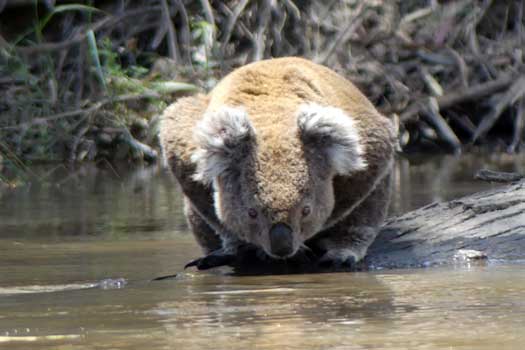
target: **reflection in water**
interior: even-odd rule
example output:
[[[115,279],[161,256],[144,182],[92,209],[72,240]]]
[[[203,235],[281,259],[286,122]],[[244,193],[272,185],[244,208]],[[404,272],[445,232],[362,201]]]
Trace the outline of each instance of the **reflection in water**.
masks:
[[[222,270],[207,272],[181,272],[182,265],[201,253],[185,227],[180,206],[181,198],[172,177],[155,169],[146,169],[123,176],[84,167],[74,175],[54,174],[61,182],[60,187],[48,185],[2,194],[0,210],[0,349],[253,349],[371,349],[443,348],[486,349],[502,348],[521,349],[525,339],[522,329],[525,322],[525,271],[522,265],[469,266],[381,272],[266,276],[229,276]],[[472,181],[472,174],[480,168],[525,172],[523,159],[471,157],[442,157],[423,163],[401,159],[396,170],[398,188],[393,199],[392,211],[399,213],[436,200],[446,199],[491,187],[488,183]],[[103,289],[98,281],[126,281],[124,288]],[[175,279],[150,282],[152,277],[178,273]]]
[[[515,155],[499,154],[481,155],[471,154],[458,157],[450,155],[444,156],[437,156],[430,159],[425,155],[421,160],[415,158],[407,159],[401,156],[396,164],[395,179],[395,189],[392,199],[391,212],[397,214],[406,212],[432,202],[447,200],[490,188],[492,185],[486,182],[473,180],[475,173],[481,169],[515,172],[525,174],[525,153],[517,156]]]
[[[191,338],[193,346],[205,348],[211,337],[220,348],[229,346],[235,338],[235,348],[273,348],[278,345],[287,348],[299,348],[334,345],[337,338],[343,336],[348,340],[368,329],[371,320],[375,327],[379,324],[386,327],[391,321],[392,315],[396,312],[391,291],[372,274],[354,274],[343,279],[337,274],[267,277],[248,277],[240,279],[233,277],[222,277],[213,284],[193,282],[186,292],[193,297],[184,309],[191,310],[188,314],[180,313],[181,305],[176,302],[162,302],[153,312],[163,317],[167,332],[179,336],[170,338],[170,345],[179,348],[187,345],[186,339]],[[339,335],[331,331],[342,327],[346,328],[346,334]],[[207,337],[200,338],[193,336],[206,331]],[[401,304],[398,308],[407,311],[407,307]]]

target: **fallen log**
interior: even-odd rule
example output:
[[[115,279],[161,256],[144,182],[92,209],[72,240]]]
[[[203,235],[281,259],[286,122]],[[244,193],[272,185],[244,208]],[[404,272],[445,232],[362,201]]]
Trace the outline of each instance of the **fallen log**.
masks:
[[[447,202],[430,204],[424,207],[389,220],[370,249],[366,261],[366,266],[389,268],[429,266],[454,263],[459,250],[474,250],[480,252],[489,259],[508,261],[518,259],[525,259],[525,180],[507,186],[471,195]]]

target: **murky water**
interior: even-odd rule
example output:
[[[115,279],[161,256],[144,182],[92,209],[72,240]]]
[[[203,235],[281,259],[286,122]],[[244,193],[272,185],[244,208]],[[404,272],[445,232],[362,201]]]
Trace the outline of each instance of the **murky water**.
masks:
[[[61,186],[44,185],[3,194],[0,198],[0,349],[373,349],[522,349],[525,342],[525,265],[493,263],[477,266],[349,273],[243,277],[227,275],[224,270],[208,272],[182,271],[182,265],[201,254],[183,221],[180,195],[171,177],[152,168],[123,175],[113,171],[84,168],[71,175],[55,172]],[[472,174],[481,167],[504,170],[525,172],[525,160],[502,156],[471,156],[462,158],[440,157],[420,164],[416,161],[400,160],[396,174],[397,189],[391,209],[399,213],[436,200],[447,199],[494,186],[472,180]],[[175,279],[150,282],[153,277],[179,273]]]

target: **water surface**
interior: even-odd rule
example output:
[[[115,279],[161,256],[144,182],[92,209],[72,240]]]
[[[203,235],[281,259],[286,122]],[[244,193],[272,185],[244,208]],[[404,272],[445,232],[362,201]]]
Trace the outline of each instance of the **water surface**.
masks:
[[[489,262],[479,265],[466,265],[413,270],[386,270],[351,273],[268,276],[230,276],[225,269],[208,272],[182,271],[182,265],[201,254],[185,225],[181,208],[181,196],[172,177],[156,169],[142,169],[130,173],[86,167],[72,173],[56,172],[51,180],[61,186],[45,184],[1,194],[0,200],[0,349],[276,349],[408,349],[522,349],[525,342],[525,266],[519,262]],[[491,156],[440,157],[424,162],[401,159],[396,169],[396,191],[391,212],[400,213],[436,200],[444,200],[496,186],[471,180],[473,173],[480,168],[525,172],[525,160],[495,155]],[[150,282],[153,277],[178,273],[174,279]],[[101,285],[100,281],[123,278],[127,283]]]

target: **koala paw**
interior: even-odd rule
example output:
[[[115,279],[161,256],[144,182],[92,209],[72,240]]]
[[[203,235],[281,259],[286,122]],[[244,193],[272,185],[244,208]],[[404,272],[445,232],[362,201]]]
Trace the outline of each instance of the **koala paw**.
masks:
[[[319,260],[319,255],[315,254],[311,249],[302,247],[296,254],[290,260],[294,263],[302,265],[306,265],[315,264],[315,262]]]
[[[216,267],[224,266],[232,264],[236,259],[236,255],[228,253],[222,249],[219,249],[212,252],[206,256],[193,260],[186,264],[184,268],[185,269],[189,267],[196,266],[198,270],[204,270]]]
[[[361,259],[359,255],[352,251],[347,249],[343,249],[341,250],[337,249],[327,251],[321,258],[318,263],[320,267],[324,269],[345,270],[356,270],[357,264]]]

